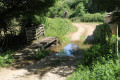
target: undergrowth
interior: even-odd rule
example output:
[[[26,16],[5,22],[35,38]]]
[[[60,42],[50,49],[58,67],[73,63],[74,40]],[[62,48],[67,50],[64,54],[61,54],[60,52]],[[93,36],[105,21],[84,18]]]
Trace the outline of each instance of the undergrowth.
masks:
[[[54,36],[56,37],[61,41],[63,42],[69,39],[66,39],[65,35],[69,33],[70,32],[72,32],[76,30],[74,26],[73,28],[72,22],[70,20],[63,18],[65,19],[57,18],[52,19],[54,18],[47,18],[45,24],[45,35],[48,36]]]
[[[85,22],[104,22],[104,15],[100,13],[95,13],[93,14],[88,13],[84,14],[84,15],[80,17],[80,21]]]
[[[7,66],[14,61],[13,56],[12,58],[13,51],[10,50],[3,53],[0,53],[0,67],[4,67]]]
[[[71,77],[70,77],[66,80],[120,80],[120,56],[117,56],[115,53],[114,48],[113,50],[114,46],[114,40],[117,38],[115,38],[110,34],[110,30],[106,24],[101,24],[103,25],[99,25],[98,27],[102,27],[98,29],[101,30],[98,35],[101,34],[100,36],[102,37],[98,37],[100,40],[90,48],[88,50],[84,50],[84,52],[82,54],[82,58],[78,63],[78,67]]]
[[[38,49],[38,51],[34,51],[34,56],[33,54],[32,58],[37,59],[41,59],[49,55],[50,51],[48,50],[44,50]]]
[[[102,64],[98,62],[97,63],[92,65],[92,69],[89,68],[89,67],[81,65],[78,66],[80,67],[76,70],[77,71],[73,73],[72,77],[71,77],[66,80],[120,80],[120,69],[119,65],[120,67],[119,63],[114,63],[114,61],[112,60],[108,60],[110,61],[107,61],[103,64]]]
[[[85,51],[84,51],[82,60],[79,62],[78,67],[71,77],[66,80],[120,80],[120,60],[117,59],[120,58],[116,56],[115,53],[113,53],[111,49],[109,49],[107,45],[98,45],[100,44],[96,45],[93,46],[89,49]]]

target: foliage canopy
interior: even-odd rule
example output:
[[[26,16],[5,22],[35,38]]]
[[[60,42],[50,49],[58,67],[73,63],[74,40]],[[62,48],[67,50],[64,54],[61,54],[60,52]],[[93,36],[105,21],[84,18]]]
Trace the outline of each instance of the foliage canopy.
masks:
[[[56,0],[0,0],[0,28],[4,28],[3,27],[5,28],[9,26],[10,22],[10,20],[14,18],[18,18],[22,16],[23,17],[29,18],[32,19],[34,18],[34,15],[44,15],[48,9],[48,8],[52,6]]]
[[[119,9],[120,7],[119,3],[120,5],[120,0],[90,0],[94,3],[97,4],[98,8],[102,11],[109,11],[107,12],[112,11],[118,8]]]

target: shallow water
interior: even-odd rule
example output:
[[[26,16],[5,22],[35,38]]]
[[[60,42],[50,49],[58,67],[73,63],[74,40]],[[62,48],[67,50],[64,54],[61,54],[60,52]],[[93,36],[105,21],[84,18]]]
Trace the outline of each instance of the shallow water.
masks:
[[[92,45],[90,44],[84,44],[83,41],[71,41],[73,42],[69,42],[63,45],[60,45],[52,48],[51,50],[53,50],[56,54],[58,56],[74,56],[80,53],[81,51],[82,50],[87,49]]]
[[[71,53],[75,53],[78,49],[78,46],[72,43],[69,43],[68,45],[64,47],[64,49],[60,52],[55,55],[59,56],[75,56]]]

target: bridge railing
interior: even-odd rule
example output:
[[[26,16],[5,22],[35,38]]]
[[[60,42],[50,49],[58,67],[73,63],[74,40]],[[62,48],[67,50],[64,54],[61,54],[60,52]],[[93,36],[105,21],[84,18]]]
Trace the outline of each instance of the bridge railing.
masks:
[[[42,25],[34,27],[25,28],[26,32],[26,34],[27,42],[31,42],[31,41],[39,39],[41,36],[45,36],[44,25],[42,23]]]

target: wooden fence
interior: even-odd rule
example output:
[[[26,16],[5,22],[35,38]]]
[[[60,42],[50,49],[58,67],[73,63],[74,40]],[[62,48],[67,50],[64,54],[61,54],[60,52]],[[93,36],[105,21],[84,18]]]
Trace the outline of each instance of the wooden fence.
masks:
[[[41,36],[45,36],[44,25],[42,23],[42,25],[34,27],[26,28],[25,27],[26,33],[27,42],[31,42],[31,41],[39,39]]]

